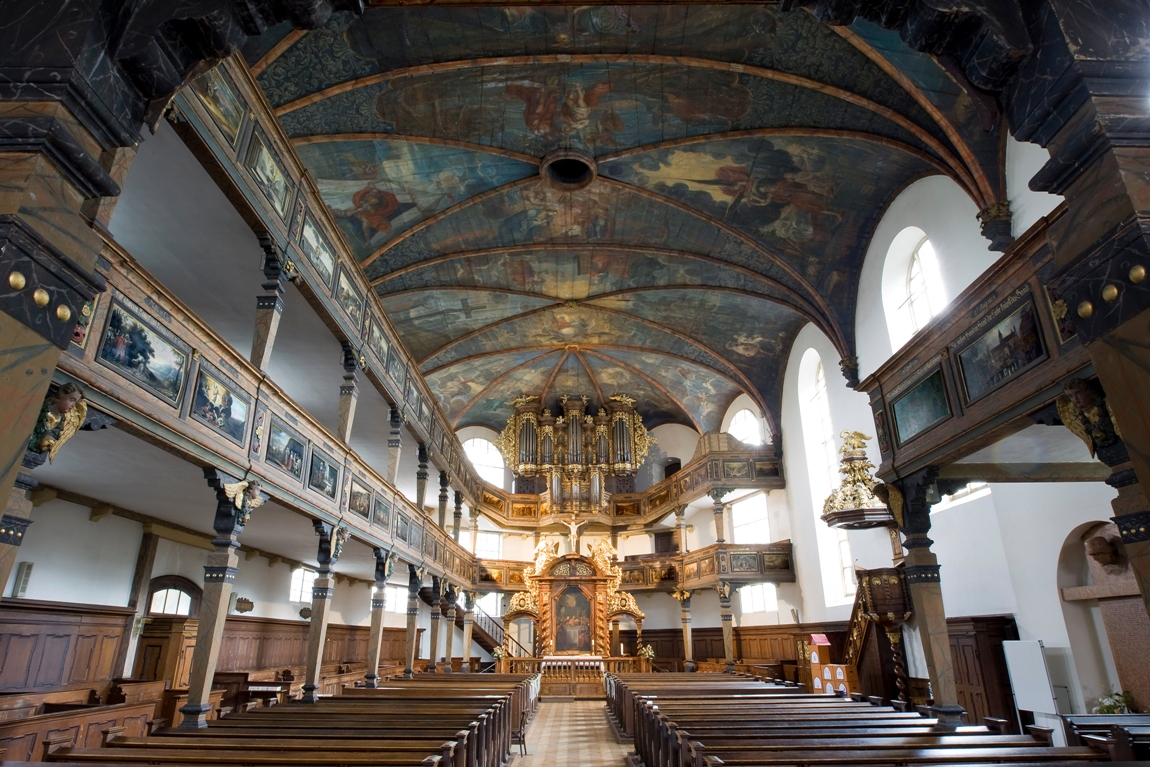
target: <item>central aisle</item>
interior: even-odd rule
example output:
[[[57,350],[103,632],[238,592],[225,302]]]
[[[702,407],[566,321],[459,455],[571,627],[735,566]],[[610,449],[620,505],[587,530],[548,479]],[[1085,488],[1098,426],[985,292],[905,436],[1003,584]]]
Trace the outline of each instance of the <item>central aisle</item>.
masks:
[[[516,756],[516,767],[547,767],[551,765],[568,765],[582,767],[623,767],[625,755],[631,750],[630,745],[617,744],[606,719],[603,701],[540,702],[538,713],[528,732],[527,745],[528,757]],[[513,747],[517,755],[519,747]]]

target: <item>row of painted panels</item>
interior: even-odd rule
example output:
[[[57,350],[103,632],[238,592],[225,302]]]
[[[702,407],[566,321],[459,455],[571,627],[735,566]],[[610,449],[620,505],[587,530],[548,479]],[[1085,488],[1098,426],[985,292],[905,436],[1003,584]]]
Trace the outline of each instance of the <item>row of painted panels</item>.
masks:
[[[139,269],[127,261],[116,265],[101,256],[101,270],[107,272],[110,289],[84,306],[69,351],[72,358],[110,372],[147,393],[156,401],[148,414],[200,424],[247,455],[250,461],[262,463],[274,471],[260,473],[273,478],[276,485],[321,507],[331,504],[362,519],[361,529],[403,543],[418,555],[470,581],[475,571],[469,555],[447,544],[445,532],[430,532],[434,524],[350,455],[345,445],[334,446],[314,429],[302,412],[266,393],[251,392],[252,377],[241,374],[242,360],[222,356],[200,341],[197,349],[183,336],[193,332],[172,315],[181,311],[172,301],[163,301],[160,286],[147,283],[131,285],[116,266],[126,271]],[[209,440],[196,440],[213,450]],[[142,271],[135,276],[147,280]]]
[[[191,82],[189,89],[195,100],[185,94],[178,102],[184,107],[183,114],[242,186],[250,187],[255,208],[274,218],[272,229],[287,229],[288,246],[303,256],[297,269],[316,295],[335,309],[331,315],[348,330],[348,336],[369,352],[379,381],[391,391],[393,400],[405,404],[411,419],[428,435],[428,447],[441,455],[457,480],[457,486],[474,499],[479,482],[464,458],[458,442],[437,411],[435,402],[419,381],[419,374],[382,320],[382,312],[370,298],[352,258],[343,253],[342,243],[326,234],[323,202],[311,199],[311,191],[293,179],[268,134],[268,129],[257,120],[241,89],[226,62]],[[368,366],[368,355],[360,353],[361,364]]]

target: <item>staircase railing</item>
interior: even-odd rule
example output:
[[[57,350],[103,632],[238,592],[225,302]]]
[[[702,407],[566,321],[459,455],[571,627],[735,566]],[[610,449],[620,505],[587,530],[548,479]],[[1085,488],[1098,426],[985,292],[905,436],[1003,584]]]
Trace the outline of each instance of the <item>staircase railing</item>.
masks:
[[[487,614],[480,606],[476,605],[474,609],[474,623],[483,631],[493,638],[498,646],[509,647],[512,655],[518,657],[532,657],[533,653],[512,637],[506,637],[502,622]]]

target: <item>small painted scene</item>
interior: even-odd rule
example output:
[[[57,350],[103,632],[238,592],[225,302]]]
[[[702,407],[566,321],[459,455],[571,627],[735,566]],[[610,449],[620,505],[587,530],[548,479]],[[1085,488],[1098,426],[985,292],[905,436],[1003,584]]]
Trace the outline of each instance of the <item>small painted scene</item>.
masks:
[[[279,468],[299,480],[302,478],[306,445],[295,437],[282,426],[273,418],[269,432],[268,448],[266,458],[266,462]]]
[[[188,369],[188,355],[162,338],[160,334],[121,304],[113,303],[110,313],[107,328],[99,354],[100,359],[121,374],[135,381],[162,399],[173,405],[178,403]]]
[[[279,162],[272,153],[261,133],[257,131],[252,137],[245,164],[261,191],[271,203],[281,218],[286,217],[290,200],[290,186],[287,176]]]
[[[250,406],[248,400],[241,397],[207,371],[200,369],[191,411],[193,417],[237,442],[242,443]]]
[[[327,241],[317,225],[311,217],[307,216],[304,222],[300,244],[303,251],[308,260],[315,269],[321,281],[326,285],[331,285],[335,267],[335,258]]]
[[[370,518],[371,511],[372,493],[370,489],[353,480],[351,486],[348,508],[353,512],[367,519]]]
[[[309,476],[309,486],[333,500],[337,496],[339,470],[337,466],[317,451],[313,451]]]
[[[997,324],[972,345],[959,354],[960,363],[968,400],[973,401],[1029,367],[1031,363],[1043,357],[1044,353],[1033,302],[1028,303]]]
[[[217,66],[192,81],[191,88],[195,92],[230,145],[234,146],[238,139],[244,116],[245,107],[229,77],[222,67]]]
[[[905,443],[948,416],[950,412],[941,371],[937,370],[899,399],[892,405],[899,442]]]

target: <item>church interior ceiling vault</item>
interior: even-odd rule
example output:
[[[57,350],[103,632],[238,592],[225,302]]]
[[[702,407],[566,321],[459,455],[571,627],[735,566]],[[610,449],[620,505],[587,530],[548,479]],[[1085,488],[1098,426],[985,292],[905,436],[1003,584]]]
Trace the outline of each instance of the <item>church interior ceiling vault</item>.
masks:
[[[454,427],[502,427],[518,394],[629,394],[637,399],[646,424],[680,423],[701,431],[718,430],[726,407],[743,391],[759,403],[774,431],[781,403],[782,375],[795,335],[809,321],[824,331],[844,357],[852,357],[857,281],[870,236],[885,205],[908,184],[926,175],[948,175],[984,210],[1002,202],[1000,116],[950,65],[904,46],[897,33],[862,20],[838,29],[822,25],[810,13],[757,5],[371,7],[360,17],[336,12],[324,27],[307,33],[278,27],[251,41],[243,54],[353,252]],[[571,184],[539,168],[557,153],[579,157],[586,176]]]

